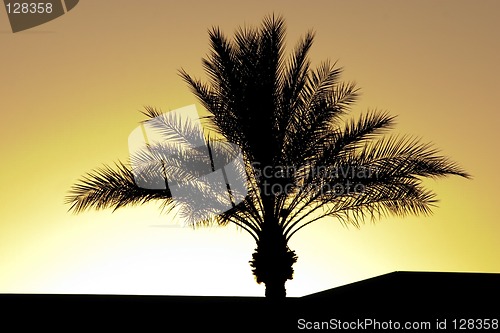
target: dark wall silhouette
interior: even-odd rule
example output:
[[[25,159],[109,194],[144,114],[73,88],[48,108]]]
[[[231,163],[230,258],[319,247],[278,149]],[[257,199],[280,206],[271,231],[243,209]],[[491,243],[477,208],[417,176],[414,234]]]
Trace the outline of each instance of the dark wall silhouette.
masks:
[[[400,321],[413,320],[434,322],[447,319],[449,331],[452,319],[471,319],[500,318],[500,274],[471,273],[395,272],[303,297],[274,301],[261,297],[207,297],[183,296],[78,295],[0,294],[0,304],[3,310],[2,320],[4,325],[12,323],[16,329],[26,328],[59,327],[71,330],[75,328],[110,329],[138,328],[144,331],[151,329],[170,331],[183,330],[215,329],[219,331],[238,332],[251,330],[272,330],[282,332],[305,331],[298,329],[298,320],[302,318],[309,321],[327,321],[333,318],[343,321],[369,318],[381,321]]]

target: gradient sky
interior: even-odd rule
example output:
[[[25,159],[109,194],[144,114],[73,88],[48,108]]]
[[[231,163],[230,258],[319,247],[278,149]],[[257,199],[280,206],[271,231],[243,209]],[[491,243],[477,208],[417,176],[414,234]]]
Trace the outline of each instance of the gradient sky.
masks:
[[[316,40],[310,55],[314,65],[325,59],[337,60],[344,70],[343,80],[356,81],[363,92],[355,111],[378,108],[399,116],[395,133],[413,134],[433,143],[473,175],[473,180],[454,178],[426,182],[441,201],[431,217],[389,218],[374,224],[368,222],[359,229],[344,227],[331,218],[316,222],[292,238],[290,246],[299,256],[293,280],[287,282],[288,296],[299,296],[397,270],[471,272],[500,272],[500,227],[497,210],[499,173],[497,149],[500,139],[498,107],[500,32],[499,1],[312,1],[308,2],[274,1],[159,1],[83,0],[68,14],[38,27],[12,34],[4,7],[0,8],[0,85],[1,139],[0,293],[78,293],[200,295],[264,295],[264,286],[255,283],[248,262],[255,246],[251,237],[235,228],[182,229],[182,222],[171,215],[161,214],[156,204],[119,210],[69,214],[63,200],[70,186],[82,175],[96,167],[128,158],[127,137],[143,118],[139,111],[145,104],[168,110],[198,102],[176,73],[181,67],[198,77],[203,76],[201,58],[208,53],[207,29],[217,24],[230,35],[239,24],[258,25],[264,16],[273,12],[283,14],[288,25],[287,46],[292,48],[299,37],[309,29],[316,30]]]

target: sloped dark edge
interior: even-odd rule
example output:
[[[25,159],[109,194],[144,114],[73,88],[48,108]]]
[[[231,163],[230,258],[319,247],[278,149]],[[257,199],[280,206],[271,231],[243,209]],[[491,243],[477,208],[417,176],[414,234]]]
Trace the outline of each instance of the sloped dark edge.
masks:
[[[449,318],[500,318],[500,274],[488,273],[396,272],[380,276],[298,298],[289,298],[280,302],[272,302],[262,297],[225,297],[169,296],[101,295],[0,294],[3,323],[10,322],[17,330],[45,327],[57,327],[70,330],[75,328],[98,329],[136,329],[143,331],[163,329],[167,331],[187,331],[213,329],[236,332],[253,330],[266,331],[273,330],[281,332],[304,331],[298,329],[299,320],[316,321],[328,321],[332,319],[347,321],[368,318],[380,320],[417,320],[433,322]]]

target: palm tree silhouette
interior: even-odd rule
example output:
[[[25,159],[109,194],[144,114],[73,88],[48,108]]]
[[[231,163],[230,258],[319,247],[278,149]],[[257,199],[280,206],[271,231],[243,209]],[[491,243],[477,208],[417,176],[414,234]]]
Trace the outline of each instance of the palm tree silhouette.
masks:
[[[250,234],[257,243],[250,263],[257,282],[265,284],[265,297],[277,299],[286,297],[285,282],[293,277],[293,268],[298,256],[288,247],[289,239],[304,227],[324,217],[335,217],[343,223],[357,226],[366,218],[376,219],[389,215],[399,216],[429,214],[436,201],[434,193],[422,186],[422,179],[454,175],[470,178],[468,174],[455,163],[440,155],[433,146],[408,136],[384,135],[394,124],[396,118],[385,112],[370,111],[356,119],[345,119],[359,94],[354,83],[344,83],[339,80],[342,70],[328,61],[311,70],[308,53],[313,43],[314,32],[306,33],[287,60],[284,54],[285,27],[283,18],[273,16],[265,17],[260,27],[238,29],[231,41],[216,27],[209,31],[211,52],[202,63],[210,81],[204,83],[181,70],[180,74],[209,113],[206,121],[218,134],[239,147],[244,158],[243,172],[247,179],[247,192],[225,212],[205,218],[198,216],[191,223],[215,223],[222,225],[233,223]],[[131,166],[121,162],[112,167],[106,166],[90,173],[73,186],[67,200],[75,213],[90,208],[115,208],[143,203],[153,200],[161,200],[165,207],[174,207],[175,203],[169,188],[147,188],[138,186]],[[151,154],[141,162],[156,161],[156,168],[180,164],[170,159],[173,154]],[[187,197],[181,202],[186,218],[200,204],[200,200]],[[149,118],[159,117],[161,112],[148,107],[145,113]],[[218,145],[216,140],[204,138],[208,147]],[[190,127],[178,124],[188,135]],[[219,149],[223,157],[225,149]]]

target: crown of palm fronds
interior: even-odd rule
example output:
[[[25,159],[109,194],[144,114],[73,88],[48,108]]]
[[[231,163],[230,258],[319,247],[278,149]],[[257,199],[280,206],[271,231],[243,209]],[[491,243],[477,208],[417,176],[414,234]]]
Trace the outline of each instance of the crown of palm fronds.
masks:
[[[395,123],[395,118],[384,112],[373,110],[356,119],[346,119],[359,94],[355,84],[339,81],[342,70],[327,60],[315,69],[311,69],[308,55],[315,35],[310,31],[301,39],[287,60],[284,54],[285,28],[283,18],[271,16],[265,19],[260,28],[239,28],[231,41],[216,27],[209,31],[211,51],[202,63],[209,80],[205,83],[192,77],[181,69],[180,74],[209,113],[209,120],[213,129],[240,148],[245,160],[239,172],[247,177],[247,193],[223,213],[208,219],[223,224],[232,222],[246,230],[257,240],[265,220],[270,214],[278,221],[287,239],[303,227],[325,216],[332,216],[357,226],[364,217],[374,218],[384,215],[428,214],[436,201],[434,193],[422,186],[422,178],[451,175],[470,176],[456,164],[443,156],[430,145],[408,136],[385,136]],[[147,190],[137,186],[130,170],[121,163],[114,169],[107,167],[97,170],[74,187],[68,200],[76,212],[89,208],[119,207],[156,199],[163,200],[168,207],[173,201],[168,187],[162,190]],[[171,173],[177,167],[179,179],[190,180],[190,175],[183,166],[184,162],[207,164],[196,149],[179,150],[178,154],[162,155],[166,148],[160,144],[134,157],[146,161],[153,161],[154,174],[159,174],[159,168],[168,168]],[[163,119],[160,112],[149,107],[144,114],[151,118],[158,118],[157,126],[175,143],[180,144],[179,137],[191,140],[197,135],[189,125],[176,120],[168,122]],[[211,196],[211,191],[198,181],[181,201],[186,207],[203,206],[203,195]],[[284,169],[293,170],[279,175],[266,175],[266,170]],[[205,139],[207,146],[218,147],[216,142]],[[267,190],[274,187],[283,190],[271,193]],[[230,160],[222,158],[221,165]],[[199,220],[199,215],[191,221]]]
[[[459,166],[442,156],[430,145],[408,137],[382,137],[395,124],[395,118],[385,112],[371,111],[354,120],[344,120],[358,96],[358,90],[354,84],[339,81],[342,70],[326,60],[316,69],[311,69],[308,55],[315,35],[310,31],[300,41],[287,61],[284,56],[285,28],[283,18],[267,17],[260,28],[237,29],[233,40],[227,39],[217,27],[210,31],[211,53],[202,62],[210,81],[204,83],[181,70],[180,74],[209,112],[220,133],[240,146],[252,166],[249,173],[252,191],[242,209],[246,213],[229,212],[222,218],[230,219],[235,215],[242,219],[252,220],[257,233],[264,220],[265,188],[274,185],[286,186],[287,191],[271,194],[273,213],[289,238],[299,229],[325,216],[334,216],[356,225],[365,215],[376,217],[390,213],[402,216],[406,214],[428,214],[436,201],[434,193],[422,187],[421,178],[450,175],[469,176]],[[294,170],[280,177],[262,177],[265,167],[272,169],[284,168]]]

